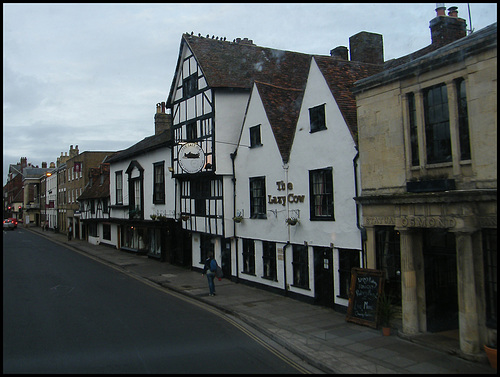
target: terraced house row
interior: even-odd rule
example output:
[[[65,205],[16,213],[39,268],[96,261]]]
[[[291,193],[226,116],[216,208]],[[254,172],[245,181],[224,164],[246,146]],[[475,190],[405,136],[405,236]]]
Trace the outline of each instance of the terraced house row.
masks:
[[[384,61],[382,35],[363,31],[349,38],[349,48],[339,45],[327,55],[312,55],[258,46],[246,38],[232,41],[189,33],[182,34],[176,68],[166,102],[157,103],[154,135],[109,156],[89,173],[89,183],[77,199],[80,204],[71,221],[78,219],[76,235],[101,244],[201,270],[208,253],[214,253],[228,278],[345,312],[348,305],[351,271],[354,266],[384,271],[385,289],[401,312],[403,334],[458,330],[462,353],[476,355],[489,338],[496,337],[497,311],[497,23],[467,35],[465,20],[458,17],[456,8],[438,8],[436,17],[430,21],[431,44],[400,59]]]

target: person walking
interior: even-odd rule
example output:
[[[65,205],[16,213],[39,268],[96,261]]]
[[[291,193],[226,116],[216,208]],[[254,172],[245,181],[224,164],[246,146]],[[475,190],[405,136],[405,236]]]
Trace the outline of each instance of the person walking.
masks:
[[[71,241],[72,233],[72,226],[70,223],[68,230],[68,241]]]
[[[217,267],[217,263],[215,259],[214,258],[212,253],[210,253],[204,264],[203,274],[201,275],[207,275],[209,290],[209,296],[215,296],[215,290],[214,279],[216,275]]]

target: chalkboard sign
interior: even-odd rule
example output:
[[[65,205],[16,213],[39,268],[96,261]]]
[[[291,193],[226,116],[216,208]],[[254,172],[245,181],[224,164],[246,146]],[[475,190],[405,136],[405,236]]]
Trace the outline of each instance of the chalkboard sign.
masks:
[[[376,328],[377,326],[377,311],[378,299],[383,290],[384,276],[384,272],[379,270],[356,268],[351,269],[351,283],[349,295],[349,303],[347,313],[346,320]]]

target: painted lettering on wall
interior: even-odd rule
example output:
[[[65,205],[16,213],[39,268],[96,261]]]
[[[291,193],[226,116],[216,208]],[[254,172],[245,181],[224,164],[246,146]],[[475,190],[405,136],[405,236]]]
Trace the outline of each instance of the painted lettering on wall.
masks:
[[[278,195],[274,196],[272,195],[268,195],[268,204],[280,204],[283,206],[285,206],[287,202],[290,203],[303,203],[306,195],[295,195],[294,193],[290,193],[287,195]],[[278,192],[279,191],[293,190],[293,183],[290,182],[286,183],[283,181],[276,182]]]

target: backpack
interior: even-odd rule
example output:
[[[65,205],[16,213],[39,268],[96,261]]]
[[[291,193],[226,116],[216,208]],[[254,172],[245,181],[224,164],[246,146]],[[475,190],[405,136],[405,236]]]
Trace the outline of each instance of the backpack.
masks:
[[[217,268],[217,263],[214,258],[210,262],[210,271],[212,272],[216,272]]]

